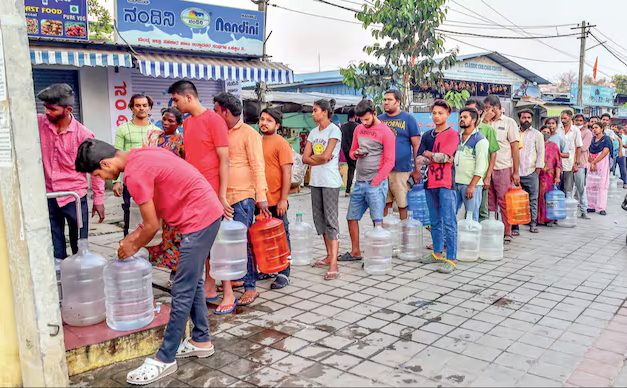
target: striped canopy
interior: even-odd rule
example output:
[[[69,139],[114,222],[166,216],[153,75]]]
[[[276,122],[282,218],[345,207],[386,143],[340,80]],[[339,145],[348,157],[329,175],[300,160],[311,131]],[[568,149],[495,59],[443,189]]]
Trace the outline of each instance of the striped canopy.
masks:
[[[130,54],[120,51],[108,51],[83,49],[55,48],[31,46],[30,52],[31,64],[36,65],[44,64],[51,65],[67,65],[79,67],[86,66],[93,66],[106,67],[111,66],[128,67],[132,67],[132,59]]]
[[[262,81],[276,83],[288,83],[293,82],[293,72],[285,65],[275,62],[265,62],[253,60],[237,60],[218,58],[193,56],[145,54],[136,55],[140,72],[147,76],[169,78],[179,78],[225,80],[254,81]]]

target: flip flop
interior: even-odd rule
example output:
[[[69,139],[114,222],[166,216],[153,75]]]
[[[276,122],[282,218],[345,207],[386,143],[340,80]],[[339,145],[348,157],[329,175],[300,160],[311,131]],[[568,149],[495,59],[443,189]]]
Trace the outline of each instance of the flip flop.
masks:
[[[191,337],[187,337],[180,345],[177,351],[176,356],[177,359],[191,357],[206,358],[211,356],[215,353],[215,349],[213,345],[209,348],[204,348],[198,347],[190,343]]]
[[[504,244],[507,245],[511,243],[512,241],[512,236],[508,234],[507,233],[504,237]]]
[[[239,302],[237,303],[241,306],[247,306],[253,303],[259,296],[260,295],[257,291],[255,295],[250,302],[246,303]],[[241,295],[240,298],[241,299],[242,299]]]
[[[349,252],[347,252],[342,255],[338,257],[338,261],[343,262],[355,261],[359,261],[362,260],[362,257],[355,257]]]
[[[177,362],[170,363],[166,363],[150,358],[146,358],[143,364],[139,367],[127,374],[127,383],[135,385],[148,385],[174,373],[177,371]]]
[[[241,285],[232,285],[232,289],[234,290],[236,289],[243,288],[244,286],[243,282]],[[224,292],[224,288],[223,285],[221,285],[217,287],[217,292]]]
[[[313,263],[312,266],[313,267],[324,267],[329,265],[329,263],[325,261],[327,260],[325,259]]]
[[[518,231],[513,230],[511,235],[515,237],[519,236],[520,234],[520,232]]]
[[[221,296],[215,296],[217,297],[205,298],[206,300],[206,302],[210,302],[215,301],[221,298],[219,297]]]
[[[530,227],[530,232],[533,233],[539,233],[539,231],[537,227]]]
[[[334,280],[338,278],[339,276],[339,271],[329,271],[325,274],[324,279],[325,280],[329,281],[330,280]]]
[[[222,311],[218,311],[218,309],[222,306],[221,303],[215,311],[214,309],[214,314],[217,315],[224,315],[233,313],[236,308],[238,304],[238,300],[236,299],[234,303],[230,305],[226,305],[223,307],[231,306],[228,310]]]

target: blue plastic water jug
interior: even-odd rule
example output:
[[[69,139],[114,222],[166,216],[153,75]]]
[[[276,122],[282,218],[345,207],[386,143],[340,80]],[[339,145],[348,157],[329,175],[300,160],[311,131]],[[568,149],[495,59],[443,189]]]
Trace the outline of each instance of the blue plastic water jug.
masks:
[[[566,218],[566,205],[565,194],[554,185],[554,189],[546,193],[545,195],[547,214],[547,219],[552,220],[562,220]]]
[[[427,206],[426,197],[426,193],[424,189],[424,185],[422,183],[418,183],[413,186],[412,190],[408,193],[407,197],[408,205],[408,210],[413,212],[415,218],[417,214],[417,219],[425,226],[430,225],[429,211]]]

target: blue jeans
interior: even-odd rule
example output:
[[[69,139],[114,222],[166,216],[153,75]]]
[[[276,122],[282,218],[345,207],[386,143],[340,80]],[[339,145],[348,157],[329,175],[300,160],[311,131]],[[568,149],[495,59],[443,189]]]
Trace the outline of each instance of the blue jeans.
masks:
[[[234,211],[234,215],[233,219],[242,223],[249,229],[253,225],[255,217],[255,202],[252,198],[248,198],[232,205]],[[252,290],[256,289],[256,283],[258,275],[257,267],[254,258],[250,236],[248,233],[248,254],[247,273],[242,280],[244,281],[244,286],[245,290]]]
[[[70,245],[74,255],[78,252],[78,243],[79,236],[76,213],[76,205],[75,200],[60,208],[56,199],[48,199],[49,216],[53,245],[54,257],[58,259],[64,259],[68,256],[67,254],[65,234],[65,222],[68,221]],[[88,209],[87,198],[85,195],[81,200],[82,226],[80,230],[80,239],[88,239]]]
[[[427,204],[430,214],[431,230],[434,252],[439,253],[444,252],[445,241],[447,248],[447,259],[452,260],[456,260],[457,246],[457,221],[456,217],[457,203],[457,194],[455,190],[443,188],[437,188],[435,189],[426,189],[426,196]]]
[[[207,227],[199,231],[183,235],[180,246],[180,254],[177,269],[172,288],[172,299],[170,317],[164,335],[162,344],[156,356],[160,361],[169,363],[174,361],[176,353],[183,336],[188,317],[193,321],[192,340],[198,342],[207,342],[211,340],[210,335],[207,308],[204,291],[203,270],[205,263],[218,232],[221,222],[220,218]]]
[[[473,198],[469,199],[466,198],[466,191],[469,185],[461,184],[456,184],[457,200],[457,213],[463,204],[465,209],[466,213],[470,211],[473,213],[473,220],[478,222],[480,210],[482,202],[482,198],[483,186],[476,186]]]
[[[370,215],[372,220],[383,219],[388,189],[388,182],[386,178],[378,186],[371,186],[371,181],[357,181],[351,194],[347,215],[347,220],[360,220],[368,208],[370,209]]]

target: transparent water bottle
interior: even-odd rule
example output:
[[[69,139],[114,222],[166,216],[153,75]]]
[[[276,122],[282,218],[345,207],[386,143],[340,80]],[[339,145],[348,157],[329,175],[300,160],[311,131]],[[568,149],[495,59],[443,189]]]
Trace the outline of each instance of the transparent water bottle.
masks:
[[[312,226],[304,222],[302,218],[303,217],[302,213],[297,213],[296,218],[296,224],[290,225],[291,255],[292,265],[299,266],[310,266],[313,258],[313,237],[314,235]]]
[[[550,191],[545,194],[546,202],[547,216],[546,214],[547,219],[552,220],[562,220],[566,218],[566,214],[565,197],[564,193],[560,190],[554,184],[554,189]]]
[[[458,222],[458,244],[457,259],[460,261],[472,262],[477,260],[479,256],[482,226],[472,218],[473,212],[470,211],[466,213],[466,219],[460,220]]]
[[[401,222],[400,218],[396,216],[392,211],[388,215],[383,218],[382,227],[391,233],[391,240],[393,248],[393,252],[396,256],[400,247],[401,241]]]
[[[612,174],[610,176],[610,180],[608,197],[613,198],[619,197],[620,195],[618,189],[618,182],[619,178]]]
[[[497,261],[503,259],[504,241],[504,225],[500,220],[496,220],[495,212],[489,212],[489,219],[485,220],[480,223],[481,227],[481,236],[479,250],[479,257],[484,260],[489,261]]]
[[[153,293],[152,286],[152,265],[145,259],[149,255],[143,247],[137,254],[125,260],[111,260],[104,269],[104,274],[106,305],[106,323],[112,330],[125,331],[139,329],[151,323],[154,318]]]
[[[565,203],[566,211],[566,215],[565,219],[558,224],[563,227],[567,227],[571,228],[576,226],[578,210],[578,201],[573,198],[572,193],[569,193],[566,198]]]
[[[407,195],[408,206],[408,210],[410,210],[417,214],[418,218],[423,225],[430,225],[429,212],[428,207],[426,201],[426,193],[424,188],[424,184],[418,183],[413,186],[411,191]]]
[[[366,241],[364,261],[364,268],[365,272],[371,275],[383,275],[388,273],[392,268],[392,255],[393,251],[391,239],[391,233],[382,228],[382,219],[376,219],[375,222],[375,227],[366,234]]]
[[[210,252],[210,276],[216,280],[235,280],[243,278],[247,272],[247,228],[245,224],[237,221],[224,219],[221,223],[219,231]]]
[[[409,217],[401,222],[401,242],[398,257],[399,259],[409,261],[417,261],[422,253],[423,229],[423,225],[418,219],[418,215],[411,210],[407,212]]]
[[[61,310],[63,321],[67,324],[73,326],[89,326],[105,320],[105,296],[103,276],[103,270],[107,264],[107,259],[88,250],[88,239],[79,239],[78,244],[78,252],[62,261],[60,265],[60,273],[62,289],[64,296]]]

